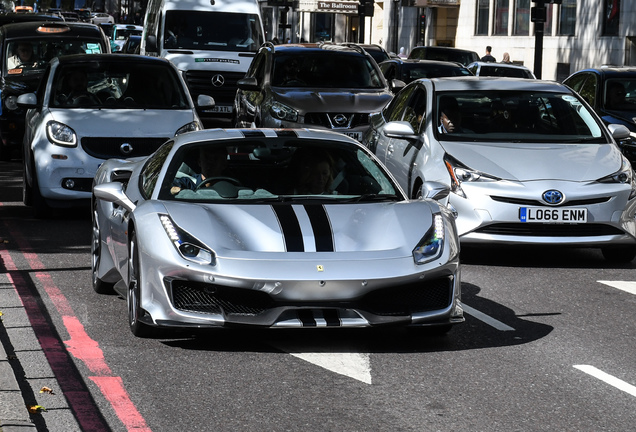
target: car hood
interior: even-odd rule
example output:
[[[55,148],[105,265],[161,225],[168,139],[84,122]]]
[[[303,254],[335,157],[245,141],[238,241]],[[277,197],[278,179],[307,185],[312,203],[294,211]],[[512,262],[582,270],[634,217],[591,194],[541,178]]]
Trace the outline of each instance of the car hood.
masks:
[[[336,112],[351,113],[372,112],[379,111],[392,98],[391,94],[384,90],[334,90],[330,89],[316,90],[282,89],[278,88],[276,92],[276,99],[280,102],[293,107],[298,110],[304,113],[311,112]]]
[[[247,205],[239,204],[198,204],[165,202],[166,209],[175,224],[213,249],[218,256],[242,256],[251,252],[261,253],[300,252],[366,252],[389,258],[411,256],[413,249],[432,224],[431,207],[425,200],[416,202],[324,205],[318,204],[276,204],[272,205],[258,204]],[[310,222],[310,213],[314,224]]]
[[[468,167],[499,178],[514,181],[524,181],[548,179],[570,181],[593,181],[618,171],[622,165],[622,157],[619,149],[614,144],[534,144],[498,145],[494,143],[475,143],[443,142],[442,145],[447,153]]]
[[[162,137],[171,138],[179,128],[195,120],[194,112],[190,110],[143,110],[137,109],[133,110],[127,109],[50,109],[50,115],[51,119],[65,124],[73,128],[80,137]],[[148,127],[149,123],[153,127]]]

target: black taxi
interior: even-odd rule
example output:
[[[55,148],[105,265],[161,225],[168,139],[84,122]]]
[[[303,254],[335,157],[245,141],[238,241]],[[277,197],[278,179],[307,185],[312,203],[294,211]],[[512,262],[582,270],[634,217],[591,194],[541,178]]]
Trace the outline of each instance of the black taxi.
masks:
[[[31,22],[13,23],[0,26],[0,69],[2,73],[0,80],[0,160],[8,160],[16,149],[21,145],[24,133],[25,109],[17,105],[17,97],[21,94],[36,91],[48,63],[52,59],[62,55],[82,53],[110,53],[110,43],[104,33],[97,25],[86,23],[77,23],[49,21]]]

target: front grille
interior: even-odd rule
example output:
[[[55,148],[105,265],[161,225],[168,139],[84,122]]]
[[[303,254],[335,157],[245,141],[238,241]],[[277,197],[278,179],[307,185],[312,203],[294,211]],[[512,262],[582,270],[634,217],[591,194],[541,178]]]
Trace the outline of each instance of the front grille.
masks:
[[[237,89],[237,81],[244,78],[245,74],[237,72],[215,71],[204,71],[190,70],[185,73],[186,82],[190,93],[195,101],[199,94],[204,94],[213,97],[216,105],[233,105]],[[212,79],[217,75],[221,75],[224,81],[222,86],[214,86]]]
[[[377,315],[387,316],[402,315],[409,315],[415,313],[444,309],[450,305],[452,293],[452,278],[449,277],[426,281],[427,280],[403,286],[386,288],[369,293],[361,301],[361,308]]]
[[[218,314],[251,315],[257,315],[274,306],[270,296],[264,292],[244,289],[231,288],[215,285],[200,284],[187,281],[171,281],[172,302],[175,308],[183,311]]]
[[[176,309],[188,312],[231,315],[255,316],[275,307],[296,307],[311,306],[312,302],[276,302],[265,292],[246,289],[233,288],[210,284],[205,284],[188,281],[174,280],[167,282],[172,298],[172,303]],[[334,307],[346,309],[359,309],[381,316],[400,316],[409,315],[413,313],[444,309],[450,305],[452,293],[452,278],[448,277],[429,281],[424,281],[402,286],[385,288],[369,293],[358,301],[325,303],[320,302],[313,304],[323,307]]]
[[[491,196],[489,197],[495,201],[513,204],[517,205],[534,206],[547,206],[544,202],[537,200],[517,198],[498,196]],[[557,206],[551,206],[549,207],[570,206],[580,206],[598,204],[608,202],[612,197],[597,197],[599,198],[583,199],[577,200],[573,200],[561,203]]]
[[[141,156],[146,156],[151,154],[159,148],[169,138],[130,138],[108,137],[85,137],[81,139],[81,145],[84,151],[91,156],[102,159],[117,158],[127,158]],[[128,146],[124,146],[125,149],[131,149],[130,153],[122,151],[122,144],[128,144]]]
[[[313,112],[306,114],[304,123],[310,125],[315,125],[330,129],[334,128],[337,129],[344,126],[338,126],[333,118],[340,113],[317,113]],[[360,126],[364,126],[369,124],[369,115],[366,113],[343,113],[347,118],[345,128],[354,128]]]
[[[551,224],[529,223],[499,223],[482,227],[474,232],[480,234],[498,235],[535,237],[592,237],[599,236],[620,235],[624,233],[621,230],[612,226],[601,224]]]

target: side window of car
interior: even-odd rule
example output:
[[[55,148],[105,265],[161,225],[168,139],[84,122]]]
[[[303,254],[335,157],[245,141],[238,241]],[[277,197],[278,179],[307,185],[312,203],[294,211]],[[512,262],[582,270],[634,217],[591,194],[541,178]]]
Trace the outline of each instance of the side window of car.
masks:
[[[387,122],[393,121],[397,121],[402,120],[406,105],[407,100],[409,99],[413,92],[417,87],[412,85],[411,87],[407,87],[400,91],[387,106],[384,111],[383,114]]]
[[[161,170],[174,144],[174,141],[169,141],[160,147],[147,161],[140,176],[140,188],[142,195],[146,200],[150,198],[155,188]]]
[[[598,85],[598,77],[594,74],[589,74],[587,78],[583,84],[578,92],[590,105],[595,106],[596,104],[597,93]]]
[[[426,111],[426,93],[425,88],[417,87],[412,96],[408,102],[404,112],[404,116],[402,120],[410,123],[414,131],[419,133],[423,128],[424,119]]]

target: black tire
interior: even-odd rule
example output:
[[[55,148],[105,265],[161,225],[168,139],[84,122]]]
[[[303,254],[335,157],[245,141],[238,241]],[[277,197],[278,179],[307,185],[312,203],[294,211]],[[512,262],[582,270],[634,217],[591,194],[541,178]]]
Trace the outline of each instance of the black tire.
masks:
[[[623,264],[632,262],[636,256],[636,246],[625,245],[627,246],[616,246],[606,247],[601,249],[603,255],[606,260],[610,262]]]
[[[23,202],[25,206],[32,206],[32,192],[31,187],[28,183],[27,180],[26,167],[23,163],[23,175],[22,186],[23,198]]]
[[[113,284],[102,281],[98,276],[98,272],[101,259],[101,230],[99,224],[99,220],[97,216],[97,202],[93,199],[92,216],[92,228],[91,251],[92,261],[91,259],[92,269],[92,285],[95,292],[101,294],[109,294],[113,292]]]
[[[35,171],[33,173],[33,183],[31,188],[31,205],[33,209],[33,213],[35,218],[42,219],[49,217],[51,213],[51,209],[48,205],[45,200],[41,195],[37,178]]]
[[[141,292],[141,288],[140,261],[135,232],[132,232],[129,243],[129,267],[130,277],[127,296],[128,315],[129,327],[134,336],[142,338],[150,337],[155,334],[155,329],[141,322],[140,319],[144,312],[140,306]]]

